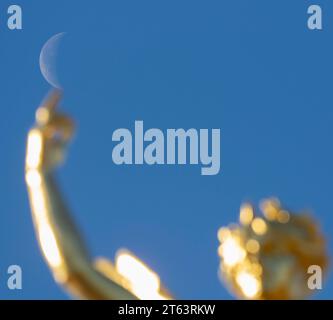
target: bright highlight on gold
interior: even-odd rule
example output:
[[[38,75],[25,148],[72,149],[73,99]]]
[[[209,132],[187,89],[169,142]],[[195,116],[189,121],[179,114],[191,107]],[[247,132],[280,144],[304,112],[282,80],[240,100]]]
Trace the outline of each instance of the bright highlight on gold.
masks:
[[[260,290],[260,288],[261,284],[259,279],[254,275],[250,273],[245,271],[242,271],[236,275],[236,281],[246,297],[250,299],[256,298]]]
[[[169,298],[161,293],[160,280],[159,276],[147,266],[139,259],[131,253],[124,250],[122,250],[117,253],[115,263],[117,272],[128,281],[130,291],[134,294],[140,299],[145,300],[165,300]]]
[[[219,254],[224,257],[224,262],[227,266],[231,267],[242,261],[246,256],[246,252],[243,248],[238,239],[235,237],[230,236],[220,245],[219,250]]]
[[[28,136],[27,148],[26,165],[27,169],[37,169],[41,162],[42,146],[42,137],[39,131],[37,130],[31,130]]]
[[[251,226],[254,232],[258,235],[264,235],[267,231],[267,225],[265,221],[261,218],[255,218],[252,222]]]

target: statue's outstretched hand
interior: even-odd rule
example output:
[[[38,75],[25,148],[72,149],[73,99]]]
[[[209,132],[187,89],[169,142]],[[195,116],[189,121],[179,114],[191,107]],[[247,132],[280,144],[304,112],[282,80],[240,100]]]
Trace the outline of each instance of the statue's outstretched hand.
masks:
[[[51,170],[60,164],[64,157],[65,149],[74,132],[74,124],[71,118],[61,113],[57,110],[58,104],[61,98],[61,92],[57,91],[53,91],[43,104],[38,109],[36,113],[36,124],[30,131],[28,136],[27,167],[31,169],[32,165],[35,169],[39,169],[47,171]]]

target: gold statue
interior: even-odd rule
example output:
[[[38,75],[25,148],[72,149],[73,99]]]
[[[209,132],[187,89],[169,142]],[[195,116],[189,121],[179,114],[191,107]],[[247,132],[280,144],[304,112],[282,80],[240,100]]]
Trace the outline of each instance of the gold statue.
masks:
[[[261,207],[264,217],[256,217],[252,205],[244,204],[240,211],[240,225],[234,225],[227,228],[221,228],[218,233],[220,244],[218,252],[221,259],[220,268],[220,275],[232,292],[238,297],[248,299],[302,299],[310,295],[311,291],[308,287],[308,268],[313,265],[319,266],[324,272],[328,264],[328,260],[326,252],[325,241],[314,220],[306,214],[293,214],[281,208],[278,200],[274,199],[262,201]]]
[[[91,258],[67,208],[54,177],[55,170],[61,164],[68,144],[74,132],[74,125],[71,119],[58,111],[57,107],[61,96],[61,91],[54,91],[36,112],[36,125],[29,131],[27,144],[26,165],[26,180],[34,224],[41,249],[56,281],[76,297],[88,299],[172,299],[172,297],[162,285],[158,275],[132,254],[125,250],[118,251],[114,264],[106,259],[99,259],[95,261]],[[294,215],[282,209],[276,200],[269,200],[262,203],[263,217],[255,217],[253,207],[248,204],[242,206],[240,216],[240,225],[219,229],[220,246],[218,251],[221,258],[220,274],[237,297],[251,299],[288,299],[303,298],[309,294],[309,290],[306,286],[306,270],[311,265],[317,265],[324,269],[328,266],[324,240],[312,219],[304,215]]]
[[[58,165],[62,162],[66,148],[74,132],[74,125],[71,119],[58,111],[57,107],[61,96],[61,91],[54,91],[36,112],[36,126],[30,130],[28,135],[26,161],[26,178],[35,229],[41,249],[48,264],[53,273],[55,280],[67,289],[70,293],[79,298],[92,299],[171,299],[171,295],[161,286],[159,276],[132,254],[124,250],[118,252],[115,265],[106,259],[98,259],[94,262],[87,251],[86,247],[72,219],[57,185],[54,173]]]

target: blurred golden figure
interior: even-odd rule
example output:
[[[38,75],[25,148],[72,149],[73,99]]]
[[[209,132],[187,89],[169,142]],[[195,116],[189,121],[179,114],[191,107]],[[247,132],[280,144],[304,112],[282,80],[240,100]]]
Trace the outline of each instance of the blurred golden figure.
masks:
[[[25,169],[25,175],[34,225],[41,250],[56,281],[76,297],[87,299],[172,299],[172,297],[162,285],[159,276],[129,251],[121,250],[116,254],[115,264],[104,258],[93,260],[90,256],[82,239],[74,223],[54,177],[56,168],[61,164],[68,144],[74,132],[74,125],[72,120],[58,111],[58,106],[61,96],[60,91],[54,91],[36,112],[36,124],[28,133]],[[240,215],[240,224],[220,229],[218,235],[220,242],[218,252],[221,259],[219,273],[229,288],[238,298],[255,299],[299,299],[307,296],[311,293],[307,285],[308,267],[315,264],[325,270],[328,262],[324,240],[314,220],[306,215],[295,215],[281,208],[278,200],[267,200],[262,203],[263,218],[255,216],[253,207],[248,204],[242,205]]]
[[[25,176],[36,234],[43,254],[57,282],[63,286],[73,295],[79,298],[90,299],[170,299],[171,297],[161,285],[158,275],[132,254],[128,251],[122,250],[117,253],[115,265],[106,259],[92,260],[80,235],[73,221],[56,182],[54,175],[55,170],[63,160],[65,151],[74,131],[74,125],[72,120],[57,110],[58,104],[61,97],[60,91],[54,91],[36,112],[36,125],[30,130],[28,136],[25,169]]]
[[[293,214],[281,208],[278,200],[270,199],[261,202],[261,209],[264,215],[260,217],[255,215],[253,206],[245,203],[240,209],[240,224],[233,225],[228,228],[221,228],[218,233],[220,244],[218,252],[221,259],[219,272],[222,279],[236,296],[245,299],[304,299],[313,292],[308,288],[308,278],[312,275],[308,273],[309,267],[315,265],[325,271],[328,264],[325,241],[315,221],[309,216],[305,214]]]

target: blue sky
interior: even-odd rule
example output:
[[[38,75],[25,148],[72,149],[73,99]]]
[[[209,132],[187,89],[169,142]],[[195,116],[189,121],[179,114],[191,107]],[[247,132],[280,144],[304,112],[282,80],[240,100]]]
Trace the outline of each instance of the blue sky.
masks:
[[[245,200],[256,202],[268,196],[276,196],[292,210],[310,209],[322,226],[332,251],[332,204],[333,152],[332,147],[333,3],[317,0],[323,10],[323,31],[309,31],[306,24],[309,1],[232,0],[228,1],[64,1],[15,1],[23,8],[23,31],[11,31],[6,28],[6,9],[12,2],[5,0],[0,3],[0,177],[1,220],[0,227],[0,298],[32,299],[37,298],[63,299],[68,297],[54,282],[41,256],[34,236],[24,181],[25,136],[33,121],[34,111],[50,87],[41,75],[38,62],[40,50],[47,39],[56,33],[67,32],[59,51],[58,64],[59,78],[65,90],[63,109],[77,119],[78,129],[66,164],[62,169],[59,177],[73,212],[86,237],[93,254],[112,258],[119,247],[125,247],[134,252],[158,272],[169,289],[179,298],[226,299],[232,298],[217,278],[218,258],[216,233],[219,227],[237,220],[240,204]],[[115,166],[112,161],[112,132],[118,128],[133,128],[134,120],[143,120],[146,128],[221,128],[221,170],[219,176],[200,176],[199,166]],[[23,291],[10,291],[6,288],[7,266],[18,263],[23,268]],[[332,298],[333,280],[331,275],[316,298]]]

